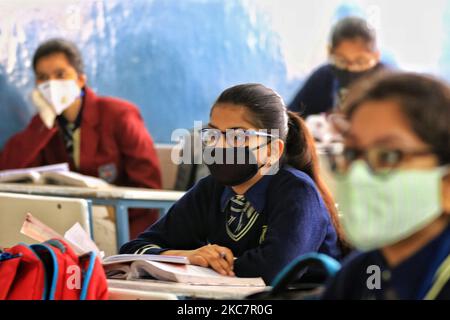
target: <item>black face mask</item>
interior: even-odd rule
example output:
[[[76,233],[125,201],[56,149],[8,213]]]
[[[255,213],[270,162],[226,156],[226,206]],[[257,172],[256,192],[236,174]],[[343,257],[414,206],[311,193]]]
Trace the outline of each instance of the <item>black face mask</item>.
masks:
[[[376,71],[377,67],[372,68],[368,70],[360,72],[354,72],[334,67],[333,70],[338,82],[338,86],[340,90],[342,89],[346,89],[353,83],[361,78],[370,74]]]
[[[227,186],[237,186],[249,180],[255,176],[260,168],[262,168],[264,165],[259,166],[257,162],[254,154],[247,145],[246,147],[220,148],[209,147],[205,148],[203,157],[212,176],[220,183]],[[210,161],[205,160],[205,156],[211,157]],[[210,163],[212,158],[215,159],[214,163]],[[227,157],[229,161],[227,162]]]
[[[357,72],[349,71],[344,69],[340,69],[333,66],[333,72],[337,80],[337,93],[338,101],[342,102],[344,100],[347,93],[348,89],[352,84],[360,79],[370,75],[374,73],[380,69],[381,64],[377,64],[372,68],[365,71]]]

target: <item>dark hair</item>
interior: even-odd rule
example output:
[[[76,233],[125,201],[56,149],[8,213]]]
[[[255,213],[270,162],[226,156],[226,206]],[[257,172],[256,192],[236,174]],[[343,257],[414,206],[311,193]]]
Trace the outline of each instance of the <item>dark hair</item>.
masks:
[[[350,119],[356,110],[364,103],[370,101],[381,101],[388,100],[397,102],[415,134],[424,142],[429,145],[438,158],[441,164],[450,164],[450,89],[446,84],[439,80],[430,76],[413,73],[393,72],[389,72],[385,71],[361,81],[351,88],[349,93],[342,107],[344,114]]]
[[[331,49],[335,49],[342,41],[360,39],[367,43],[373,50],[376,45],[376,37],[374,29],[363,19],[358,17],[346,17],[336,23],[332,30],[330,40]]]
[[[36,70],[36,66],[39,60],[44,57],[57,53],[63,53],[66,57],[70,65],[76,70],[78,74],[84,74],[84,69],[83,62],[81,54],[75,44],[67,40],[61,39],[50,39],[39,46],[36,51],[33,57],[32,64],[33,62],[33,69]]]
[[[248,120],[254,123],[256,127],[270,131],[272,129],[278,129],[280,138],[285,142],[285,150],[282,158],[282,162],[306,173],[313,179],[323,199],[328,210],[333,223],[340,238],[342,238],[342,233],[337,214],[335,203],[329,190],[321,178],[319,172],[319,163],[313,138],[301,117],[292,112],[287,110],[282,98],[275,91],[260,84],[242,84],[226,89],[217,99],[213,107],[221,103],[230,103],[239,106],[244,106],[252,118]]]

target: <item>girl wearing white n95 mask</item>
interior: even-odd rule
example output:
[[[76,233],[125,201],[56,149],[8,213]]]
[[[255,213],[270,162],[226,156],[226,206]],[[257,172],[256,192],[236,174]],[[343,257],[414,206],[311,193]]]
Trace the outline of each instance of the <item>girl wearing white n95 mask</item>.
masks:
[[[364,81],[352,88],[343,110],[345,117],[348,121],[345,132],[345,147],[343,153],[331,157],[331,163],[337,174],[337,198],[342,216],[342,222],[348,241],[362,252],[350,258],[329,286],[323,298],[331,299],[450,299],[450,89],[438,80],[422,75],[402,73],[380,75]]]

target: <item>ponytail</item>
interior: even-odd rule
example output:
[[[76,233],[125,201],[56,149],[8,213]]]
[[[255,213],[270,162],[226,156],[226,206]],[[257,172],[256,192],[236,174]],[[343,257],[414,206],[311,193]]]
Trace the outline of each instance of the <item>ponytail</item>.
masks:
[[[291,166],[306,173],[314,180],[316,168],[314,167],[317,163],[317,158],[314,141],[301,117],[291,111],[287,111],[288,115],[288,133],[286,139],[286,162]]]
[[[320,175],[319,159],[316,151],[314,139],[302,118],[295,113],[287,110],[288,118],[288,133],[286,139],[285,163],[297,169],[306,173],[315,183],[321,195],[328,210],[331,219],[340,240],[341,246],[344,252],[347,251],[346,245],[343,241],[343,232],[339,222],[338,215],[334,200],[331,193]]]

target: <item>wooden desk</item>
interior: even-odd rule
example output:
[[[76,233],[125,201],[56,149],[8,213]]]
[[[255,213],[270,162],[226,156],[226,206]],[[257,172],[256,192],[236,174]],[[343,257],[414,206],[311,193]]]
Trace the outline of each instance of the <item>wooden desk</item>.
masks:
[[[159,293],[163,298],[163,294],[170,297],[171,294],[181,298],[204,299],[242,299],[251,294],[265,290],[267,287],[233,286],[212,286],[192,285],[180,283],[154,280],[118,280],[108,279],[108,287],[112,290],[114,299],[120,299],[121,295],[125,299],[135,298],[136,299],[145,299],[149,297],[158,297]]]
[[[116,222],[117,242],[118,248],[129,240],[128,208],[151,208],[160,209],[162,215],[179,199],[184,195],[185,192],[136,188],[131,188],[110,186],[103,188],[97,188],[75,187],[51,185],[19,184],[17,183],[0,183],[0,192],[6,192],[37,195],[83,198],[88,200],[94,205],[114,206],[116,215]],[[92,221],[92,213],[91,215],[91,223]]]

